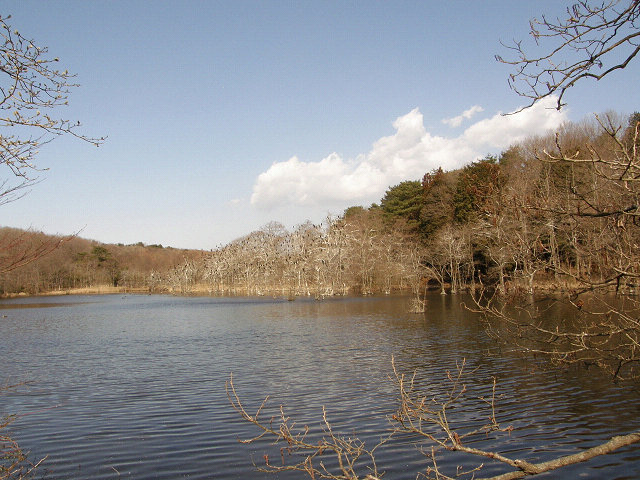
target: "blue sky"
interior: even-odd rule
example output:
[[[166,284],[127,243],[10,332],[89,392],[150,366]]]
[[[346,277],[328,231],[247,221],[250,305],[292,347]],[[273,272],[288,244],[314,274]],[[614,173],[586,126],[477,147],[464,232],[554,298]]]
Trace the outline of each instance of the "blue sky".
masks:
[[[81,236],[109,243],[159,243],[176,247],[211,249],[276,220],[291,228],[307,219],[319,223],[328,213],[339,214],[348,206],[378,202],[387,187],[439,167],[456,168],[488,153],[498,153],[512,142],[557,126],[562,120],[579,120],[593,113],[612,109],[625,115],[639,109],[636,84],[638,64],[599,83],[583,83],[567,94],[569,107],[558,113],[543,106],[526,111],[520,118],[499,116],[526,103],[506,85],[510,67],[495,62],[494,54],[509,54],[499,43],[528,37],[528,20],[543,13],[559,16],[570,2],[552,1],[302,1],[58,1],[4,0],[0,11],[20,33],[47,47],[81,84],[59,116],[81,121],[86,135],[109,137],[100,149],[71,138],[60,138],[42,148],[36,164],[46,169],[27,197],[1,207],[0,224],[64,234],[82,230]]]

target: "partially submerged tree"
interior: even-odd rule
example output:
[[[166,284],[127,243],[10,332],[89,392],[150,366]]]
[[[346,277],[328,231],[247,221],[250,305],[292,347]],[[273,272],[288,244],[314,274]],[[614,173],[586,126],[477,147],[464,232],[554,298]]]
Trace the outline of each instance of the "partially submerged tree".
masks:
[[[538,217],[538,225],[544,227],[533,237],[539,246],[535,270],[543,267],[576,290],[570,300],[573,311],[552,325],[542,322],[527,309],[512,308],[504,299],[477,299],[477,305],[486,313],[491,331],[504,338],[505,329],[521,348],[546,355],[558,362],[596,364],[615,376],[637,377],[640,357],[637,352],[640,339],[640,304],[634,296],[640,281],[639,180],[640,171],[639,118],[634,113],[626,127],[609,115],[597,118],[599,133],[579,139],[558,131],[553,145],[537,150],[535,156],[541,166],[538,186],[524,203]],[[541,17],[530,21],[530,32],[536,46],[517,41],[508,47],[515,56],[506,59],[498,55],[496,60],[514,66],[515,70],[509,77],[509,85],[515,92],[529,100],[527,108],[545,97],[557,96],[557,108],[564,106],[564,97],[568,89],[585,79],[600,80],[616,71],[625,69],[640,51],[640,0],[608,0],[600,2],[581,0],[566,8],[564,18]]]
[[[576,363],[598,366],[616,377],[633,378],[640,376],[640,321],[640,303],[636,296],[640,283],[640,153],[636,147],[640,126],[633,116],[626,127],[619,124],[610,116],[598,117],[601,135],[579,149],[565,147],[564,136],[556,135],[555,148],[539,152],[539,159],[544,165],[562,169],[565,184],[562,200],[533,205],[532,209],[554,219],[553,230],[564,243],[565,256],[557,261],[552,253],[548,258],[546,268],[552,271],[570,287],[569,303],[573,308],[564,311],[553,324],[542,321],[528,309],[514,308],[503,299],[477,298],[477,305],[486,313],[490,331],[528,351],[549,356],[552,360],[563,364]]]
[[[551,271],[557,279],[572,280],[576,288],[567,306],[574,310],[551,325],[535,317],[529,309],[516,308],[503,296],[488,303],[481,296],[477,303],[488,316],[491,328],[502,338],[532,352],[545,354],[562,363],[595,364],[617,377],[636,375],[640,359],[640,302],[630,294],[640,289],[640,187],[639,124],[636,116],[627,128],[606,118],[599,119],[600,135],[570,144],[571,138],[559,135],[549,148],[534,151],[539,163],[533,170],[537,175],[531,188],[511,189],[507,209],[504,197],[494,203],[506,182],[500,165],[494,160],[470,167],[458,184],[453,198],[454,216],[459,225],[478,225],[482,222],[494,229],[482,252],[502,269],[502,281],[508,263],[519,264],[530,285],[537,270]],[[594,6],[583,0],[568,8],[566,19],[531,21],[531,33],[536,41],[547,40],[558,42],[539,55],[530,55],[520,41],[511,47],[518,58],[511,60],[497,59],[517,67],[509,81],[511,88],[534,103],[549,96],[558,95],[557,107],[561,109],[566,90],[585,78],[600,79],[627,66],[640,50],[640,0],[608,0]],[[400,393],[399,410],[392,418],[394,432],[410,433],[435,445],[430,455],[433,463],[419,478],[449,479],[463,475],[477,479],[480,466],[464,471],[444,472],[436,462],[437,449],[463,452],[486,461],[502,462],[512,470],[495,478],[503,480],[533,476],[602,455],[629,444],[640,442],[640,431],[616,437],[599,446],[537,464],[473,446],[470,437],[493,435],[509,429],[500,427],[495,414],[494,397],[481,399],[489,406],[489,421],[473,425],[465,417],[460,428],[450,414],[467,392],[463,380],[464,364],[448,377],[452,387],[442,399],[421,394],[412,379],[396,372],[395,379]],[[280,415],[263,421],[264,402],[254,416],[246,411],[231,381],[228,385],[229,400],[242,417],[282,444],[282,464],[275,465],[265,456],[265,471],[295,470],[307,473],[310,478],[377,479],[382,468],[374,460],[379,443],[369,448],[354,438],[339,437],[323,414],[324,435],[316,442],[306,441],[312,435],[306,426],[296,431],[292,419],[281,410]],[[405,195],[391,210],[410,213]],[[322,459],[329,452],[339,467],[330,471]],[[362,460],[365,464],[358,469],[356,462]]]
[[[264,437],[271,438],[280,454],[273,457],[263,454],[264,464],[255,466],[261,471],[271,473],[294,471],[304,473],[311,479],[360,480],[378,480],[383,477],[385,467],[376,460],[376,452],[399,435],[404,442],[411,437],[430,462],[421,472],[416,472],[416,478],[443,480],[480,478],[484,463],[503,464],[508,471],[484,480],[502,480],[523,478],[533,476],[592,459],[628,445],[640,442],[640,431],[614,437],[602,444],[570,455],[558,456],[546,462],[534,463],[497,450],[501,440],[509,444],[508,439],[514,429],[510,425],[502,426],[499,422],[496,403],[496,381],[484,386],[482,395],[474,396],[468,387],[476,370],[469,370],[464,359],[442,381],[436,394],[425,393],[415,373],[407,375],[398,371],[392,361],[394,374],[393,379],[398,395],[398,410],[389,416],[390,430],[378,439],[373,446],[369,446],[354,433],[347,436],[337,432],[331,424],[324,409],[320,429],[307,425],[299,425],[281,406],[278,412],[270,417],[266,397],[254,413],[250,413],[240,397],[233,382],[233,375],[226,384],[227,394],[232,406],[244,420],[256,426],[260,434],[240,442],[253,443]],[[466,454],[465,466],[443,468],[438,463],[438,456],[444,451]],[[461,410],[472,405],[480,405],[481,414],[465,415]],[[484,447],[489,442],[491,449]]]

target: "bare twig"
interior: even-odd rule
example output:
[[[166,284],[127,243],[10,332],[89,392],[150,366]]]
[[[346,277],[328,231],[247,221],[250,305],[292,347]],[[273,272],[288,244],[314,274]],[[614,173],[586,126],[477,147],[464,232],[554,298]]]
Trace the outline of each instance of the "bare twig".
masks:
[[[264,466],[256,467],[261,471],[275,473],[283,471],[298,471],[306,473],[312,480],[317,478],[351,480],[365,479],[376,480],[383,474],[376,467],[375,452],[378,447],[390,439],[392,435],[400,433],[415,435],[418,442],[427,440],[431,445],[428,451],[422,450],[432,463],[424,472],[418,474],[418,478],[448,480],[464,477],[476,478],[485,463],[466,468],[458,467],[454,474],[446,474],[438,464],[437,457],[442,451],[453,451],[465,453],[472,457],[501,462],[514,470],[490,479],[497,480],[515,479],[539,474],[606,454],[620,448],[640,441],[640,432],[615,437],[601,445],[574,454],[535,464],[522,459],[508,457],[498,452],[472,446],[473,442],[499,432],[512,433],[512,426],[503,427],[497,422],[495,405],[496,395],[496,379],[492,381],[490,396],[477,399],[489,408],[488,422],[481,422],[473,426],[455,427],[458,420],[451,412],[467,399],[468,391],[465,380],[474,375],[475,370],[467,371],[464,358],[453,371],[447,372],[445,384],[446,390],[440,395],[426,396],[417,389],[416,373],[408,375],[399,372],[392,357],[394,380],[399,393],[399,408],[390,418],[395,425],[390,435],[383,439],[371,450],[366,449],[363,442],[356,438],[346,438],[334,433],[324,408],[322,417],[323,437],[316,443],[307,439],[310,434],[310,427],[296,428],[295,424],[280,407],[280,415],[264,422],[259,418],[267,399],[261,403],[255,415],[249,414],[241,402],[233,384],[233,376],[226,384],[229,400],[242,417],[263,431],[260,435],[244,442],[253,442],[267,435],[275,439],[275,444],[285,444],[281,451],[281,465],[274,464],[268,455],[264,455]],[[358,473],[365,464],[371,471],[362,477]],[[287,460],[294,454],[300,455],[298,460],[288,464]],[[322,460],[328,455],[333,461],[332,468]]]
[[[640,51],[640,34],[639,28],[640,0],[609,0],[593,4],[588,0],[581,0],[566,8],[566,17],[554,19],[545,16],[530,21],[530,34],[538,47],[542,46],[544,50],[538,54],[532,54],[522,41],[514,41],[511,45],[502,44],[514,54],[511,59],[496,55],[497,61],[514,66],[514,71],[509,78],[509,85],[519,95],[531,100],[525,109],[537,101],[553,95],[557,95],[557,108],[564,106],[563,99],[567,90],[583,79],[600,80],[617,70],[625,69]]]
[[[308,440],[311,430],[309,426],[297,427],[295,422],[286,415],[281,405],[279,415],[263,422],[259,416],[266,406],[268,396],[261,404],[254,415],[249,414],[239,398],[231,375],[226,384],[227,395],[233,407],[242,417],[262,430],[261,435],[245,440],[241,440],[242,443],[252,443],[267,435],[274,438],[274,443],[284,445],[280,451],[281,465],[274,464],[268,455],[264,455],[264,466],[257,466],[258,470],[273,473],[285,471],[297,471],[306,473],[311,479],[325,479],[356,480],[361,479],[377,480],[381,474],[378,470],[375,459],[375,450],[386,442],[391,436],[383,437],[373,448],[368,449],[358,437],[345,437],[335,433],[327,417],[326,409],[322,408],[322,435],[317,443]],[[327,456],[338,466],[334,468],[328,467],[325,460]],[[287,460],[294,455],[301,459],[288,464]],[[363,475],[357,472],[367,468],[370,472]]]

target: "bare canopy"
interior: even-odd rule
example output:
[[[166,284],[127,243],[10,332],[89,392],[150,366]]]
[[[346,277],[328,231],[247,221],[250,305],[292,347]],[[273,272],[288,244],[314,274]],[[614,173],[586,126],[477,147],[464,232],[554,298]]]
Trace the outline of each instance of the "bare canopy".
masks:
[[[497,61],[515,66],[515,72],[509,76],[509,85],[516,93],[530,100],[526,108],[543,98],[557,94],[557,108],[564,106],[563,98],[567,90],[581,80],[587,78],[599,80],[617,70],[625,68],[640,50],[640,0],[608,0],[594,4],[588,0],[581,0],[566,9],[566,17],[553,19],[545,16],[530,21],[530,34],[539,49],[531,49],[520,41],[515,41],[510,45],[504,45],[514,53],[512,59],[496,55]]]
[[[57,68],[58,58],[49,58],[47,48],[36,45],[35,41],[27,38],[6,22],[12,17],[8,16],[0,19],[0,164],[6,166],[14,176],[20,179],[20,184],[11,183],[8,179],[0,180],[0,204],[14,200],[18,190],[33,183],[37,176],[35,172],[42,170],[35,165],[34,161],[40,147],[59,136],[68,134],[97,146],[103,142],[104,138],[93,138],[77,133],[80,122],[52,116],[51,111],[67,105],[71,90],[79,85],[73,81],[75,75]]]

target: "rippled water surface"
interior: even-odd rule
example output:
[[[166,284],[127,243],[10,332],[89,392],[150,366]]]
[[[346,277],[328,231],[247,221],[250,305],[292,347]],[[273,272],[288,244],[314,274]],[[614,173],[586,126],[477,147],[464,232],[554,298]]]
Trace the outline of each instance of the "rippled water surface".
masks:
[[[396,396],[392,382],[391,356],[401,372],[417,372],[417,380],[426,393],[434,396],[445,389],[444,377],[464,358],[475,372],[468,380],[471,394],[488,395],[493,376],[498,382],[497,418],[501,424],[514,426],[514,432],[476,445],[536,462],[571,453],[640,428],[640,393],[634,387],[616,385],[591,370],[541,371],[534,362],[504,353],[485,335],[476,318],[461,306],[466,297],[433,295],[426,315],[407,315],[409,299],[396,297],[288,300],[265,298],[185,298],[162,296],[95,296],[12,300],[0,303],[0,382],[29,382],[0,396],[0,412],[19,414],[11,428],[14,436],[34,459],[48,456],[40,470],[48,478],[78,479],[157,478],[275,478],[256,471],[251,462],[262,463],[263,454],[280,455],[266,440],[247,446],[236,441],[259,433],[231,408],[224,389],[231,372],[241,398],[254,411],[268,393],[272,399],[271,415],[281,403],[296,420],[319,431],[323,405],[336,432],[356,434],[373,446],[388,428],[387,416],[396,408]],[[543,478],[640,479],[640,447],[630,446],[612,454],[550,474]],[[414,479],[428,464],[412,438],[398,437],[378,450],[377,463],[389,479]],[[466,402],[452,418],[466,425],[485,421],[489,412],[478,402]],[[463,457],[442,453],[439,465],[449,469],[465,461]],[[483,475],[502,473],[505,468],[488,463]],[[300,475],[280,475],[276,478],[304,478]],[[38,302],[51,308],[34,308]]]

